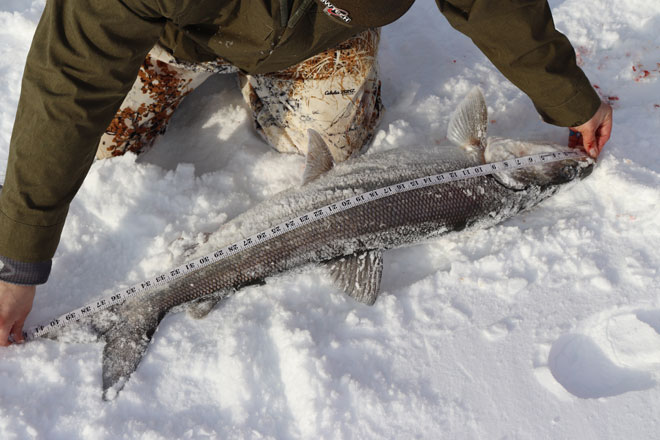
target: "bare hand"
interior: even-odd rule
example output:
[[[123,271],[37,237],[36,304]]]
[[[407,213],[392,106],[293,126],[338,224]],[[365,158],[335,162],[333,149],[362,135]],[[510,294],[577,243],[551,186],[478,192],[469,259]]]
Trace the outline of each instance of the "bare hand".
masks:
[[[582,125],[575,127],[571,127],[571,129],[581,134],[581,143],[588,154],[594,158],[598,157],[604,146],[609,139],[611,135],[613,121],[612,120],[612,106],[602,101],[599,108],[591,119]],[[576,145],[569,145],[570,146],[578,146]]]
[[[9,336],[11,335],[14,341],[18,343],[22,343],[24,339],[22,329],[26,318],[32,307],[36,289],[36,286],[28,286],[16,285],[0,281],[0,346],[6,346],[10,345]]]

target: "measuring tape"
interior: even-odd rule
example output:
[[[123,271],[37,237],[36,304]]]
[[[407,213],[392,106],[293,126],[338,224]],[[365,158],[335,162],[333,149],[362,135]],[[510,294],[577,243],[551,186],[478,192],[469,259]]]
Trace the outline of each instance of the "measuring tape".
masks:
[[[123,302],[128,299],[145,293],[211,264],[312,222],[369,202],[396,194],[425,187],[473,178],[542,164],[555,162],[571,158],[588,158],[585,153],[578,151],[563,151],[565,152],[544,153],[466,168],[440,174],[422,177],[366,192],[325,206],[292,219],[222,248],[212,253],[181,265],[173,269],[67,313],[45,324],[34,327],[24,333],[25,340],[30,340],[40,337],[53,330],[60,328]]]

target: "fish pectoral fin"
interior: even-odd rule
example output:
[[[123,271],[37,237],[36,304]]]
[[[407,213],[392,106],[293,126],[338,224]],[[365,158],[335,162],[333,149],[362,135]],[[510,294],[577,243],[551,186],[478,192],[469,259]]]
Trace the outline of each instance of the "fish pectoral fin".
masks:
[[[334,160],[330,151],[327,145],[319,133],[312,129],[308,129],[308,139],[309,137],[308,149],[306,157],[306,164],[303,176],[303,185],[317,178],[334,167]]]
[[[124,386],[132,374],[137,368],[164,314],[159,314],[146,305],[128,308],[124,307],[119,315],[117,323],[104,333],[105,346],[103,351],[102,370],[103,399],[107,401],[114,399]]]
[[[207,316],[217,303],[222,299],[223,295],[218,293],[214,293],[193,301],[186,306],[187,312],[189,316],[195,319],[201,319]]]
[[[447,135],[448,139],[456,145],[476,154],[481,158],[486,144],[488,113],[482,91],[476,86],[464,99],[452,115],[449,123]]]
[[[383,265],[382,250],[374,250],[360,253],[359,253],[333,260],[327,263],[336,286],[343,290],[346,294],[358,301],[365,304],[370,305],[374,304],[380,292],[380,287]]]

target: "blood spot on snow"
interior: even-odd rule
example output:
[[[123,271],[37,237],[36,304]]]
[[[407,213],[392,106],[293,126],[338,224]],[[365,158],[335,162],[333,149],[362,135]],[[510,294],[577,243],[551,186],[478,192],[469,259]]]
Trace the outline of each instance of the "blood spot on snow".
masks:
[[[614,95],[609,95],[604,92],[597,84],[593,84],[593,86],[597,93],[600,97],[602,100],[607,101],[610,105],[614,106],[615,103],[620,99],[618,96]]]
[[[634,79],[635,82],[638,82],[643,79],[648,77],[650,74],[651,73],[647,70],[643,70],[642,72],[637,75]]]
[[[634,81],[638,82],[642,80],[651,76],[653,71],[655,73],[660,72],[660,67],[657,69],[644,68],[646,67],[640,63],[636,63],[636,64],[632,66],[633,72],[635,72]],[[659,64],[660,66],[660,63],[656,63]]]
[[[583,66],[584,64],[584,58],[588,57],[590,55],[590,51],[591,50],[586,47],[582,46],[578,46],[575,50],[576,56],[576,62],[578,66]]]

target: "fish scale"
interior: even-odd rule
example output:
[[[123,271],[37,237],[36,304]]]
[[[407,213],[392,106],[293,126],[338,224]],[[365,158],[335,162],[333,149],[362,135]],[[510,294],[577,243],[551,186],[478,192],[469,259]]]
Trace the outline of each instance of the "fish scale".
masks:
[[[215,294],[214,301],[225,298],[238,288],[260,282],[269,277],[307,264],[327,261],[374,249],[382,250],[414,244],[450,232],[455,232],[477,225],[485,228],[534,205],[555,192],[557,187],[533,187],[525,191],[511,191],[490,175],[412,190],[369,202],[312,222],[211,264],[123,304],[119,316],[124,328],[112,334],[105,333],[104,366],[104,388],[106,398],[112,398],[112,390],[121,389],[125,381],[136,368],[161,317],[176,307]],[[435,155],[435,166],[429,165],[431,158],[423,153],[417,157],[389,152],[357,160],[356,168],[362,168],[362,161],[390,161],[393,154],[400,155],[397,166],[391,166],[386,172],[362,174],[359,179],[345,179],[354,174],[330,173],[298,191],[298,198],[303,193],[308,203],[298,203],[295,210],[283,210],[282,216],[264,215],[275,207],[288,206],[297,193],[286,193],[264,203],[252,212],[253,216],[269,218],[266,223],[257,221],[242,229],[239,240],[288,219],[297,217],[321,207],[353,195],[420,177],[475,164],[468,161],[440,160],[444,155]],[[116,353],[139,353],[136,357],[117,357]],[[349,180],[359,180],[359,187]],[[336,190],[343,185],[347,186],[345,190]],[[238,219],[231,223],[243,223]],[[154,318],[144,320],[147,315]]]
[[[159,323],[166,314],[186,304],[199,305],[202,315],[210,309],[201,306],[215,303],[241,287],[261,282],[269,277],[308,264],[323,263],[339,269],[331,271],[336,283],[350,295],[369,304],[374,302],[379,290],[383,250],[410,245],[445,234],[470,228],[490,226],[533,206],[550,196],[567,183],[586,177],[593,167],[593,161],[582,158],[561,160],[540,166],[527,168],[522,172],[510,171],[433,184],[390,194],[304,223],[260,243],[255,243],[141,294],[92,317],[79,325],[90,325],[93,332],[105,342],[103,358],[103,387],[105,400],[114,398],[138,366]],[[318,134],[310,133],[310,141],[305,185],[270,198],[231,221],[194,252],[205,256],[205,247],[224,250],[227,243],[238,243],[286,222],[375,190],[383,190],[407,182],[484,164],[483,159],[491,156],[516,158],[529,149],[547,153],[566,151],[566,147],[556,145],[485,139],[487,120],[484,99],[478,90],[469,94],[451,119],[448,137],[460,147],[445,146],[426,151],[417,149],[393,150],[361,157],[333,166],[330,153]]]
[[[504,188],[492,178],[482,177],[466,182],[457,182],[414,190],[371,202],[314,222],[270,240],[267,246],[255,246],[212,264],[173,282],[163,291],[155,290],[142,299],[157,304],[159,309],[167,310],[180,304],[223,290],[255,283],[274,275],[307,263],[330,260],[354,253],[355,249],[385,249],[407,245],[439,235],[443,232],[461,230],[487,217],[506,194]],[[479,187],[495,197],[479,200],[471,194]],[[382,187],[386,183],[377,178],[371,185],[363,187],[365,191]],[[312,205],[290,215],[295,217],[320,207]],[[510,202],[510,206],[523,205],[516,200]],[[498,217],[490,217],[492,222],[498,222]]]

